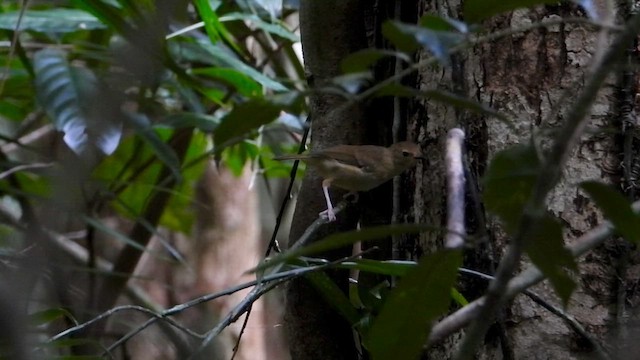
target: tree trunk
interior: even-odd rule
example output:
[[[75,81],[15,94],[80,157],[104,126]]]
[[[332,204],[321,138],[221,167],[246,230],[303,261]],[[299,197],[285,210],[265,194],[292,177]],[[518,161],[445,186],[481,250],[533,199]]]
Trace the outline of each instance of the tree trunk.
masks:
[[[264,244],[260,235],[258,208],[258,197],[255,189],[250,189],[251,171],[247,165],[241,175],[237,176],[221,165],[217,167],[213,162],[209,162],[197,189],[196,203],[197,215],[194,250],[196,266],[195,288],[198,294],[214,293],[255,279],[254,275],[245,274],[255,265],[264,252]],[[251,312],[246,328],[242,330],[246,315],[222,331],[216,339],[216,345],[211,353],[215,359],[231,359],[238,339],[242,335],[235,359],[268,359],[266,340],[268,328],[275,324],[266,324],[264,300],[259,298],[252,306]],[[209,326],[228,314],[251,290],[247,289],[208,302],[199,320],[202,325]]]
[[[359,0],[330,0],[324,1],[302,0],[300,10],[301,32],[307,79],[312,88],[319,89],[329,85],[329,81],[340,74],[340,62],[349,54],[366,47],[363,12]],[[313,359],[353,359],[357,357],[351,328],[347,321],[331,308],[305,279],[291,281],[286,291],[287,305],[285,321],[292,360]],[[312,120],[312,144],[316,150],[339,144],[363,144],[365,126],[363,109],[359,104],[345,106],[346,99],[318,91],[311,96],[310,105]],[[294,243],[311,223],[318,217],[318,213],[326,208],[321,186],[321,179],[310,169],[304,178],[292,224],[290,244]],[[355,212],[351,210],[340,214],[338,221],[325,226],[313,237],[316,241],[332,233],[354,229],[357,218]],[[334,280],[345,292],[348,285],[348,274],[342,271],[329,273]],[[350,248],[323,254],[328,258],[343,257],[352,253]],[[345,193],[332,188],[331,195],[335,202]]]
[[[443,223],[444,186],[443,145],[446,131],[453,126],[461,126],[465,129],[472,174],[481,177],[490,159],[496,152],[514,144],[533,141],[542,150],[547,148],[556,128],[562,125],[564,115],[589,74],[589,64],[605,50],[608,44],[607,37],[599,34],[590,27],[568,23],[524,32],[477,45],[472,49],[454,56],[450,67],[445,70],[431,68],[420,71],[418,86],[444,89],[481,101],[506,114],[512,119],[512,128],[498,121],[429,101],[416,101],[412,104],[409,128],[416,130],[422,143],[428,145],[429,165],[420,169],[414,211],[417,221],[438,225]],[[480,350],[480,358],[532,359],[591,358],[595,352],[594,341],[601,344],[616,322],[616,304],[624,305],[631,286],[625,282],[625,275],[636,263],[624,252],[627,248],[622,240],[612,240],[579,260],[580,279],[566,311],[590,334],[590,339],[583,336],[558,317],[523,295],[519,295],[499,318],[486,337],[484,348]],[[616,181],[606,169],[619,166],[617,138],[607,131],[618,114],[614,78],[610,78],[592,107],[590,125],[594,129],[585,136],[567,164],[563,179],[549,196],[549,210],[563,222],[565,240],[568,244],[604,220],[595,206],[576,186],[584,180]],[[557,6],[538,7],[532,10],[519,10],[493,19],[482,25],[489,30],[515,28],[541,21],[583,16],[575,4],[565,3]],[[499,260],[508,238],[495,221],[489,220],[486,227],[490,239],[488,244],[478,244],[466,255],[465,266],[489,274],[493,267],[492,262]],[[455,18],[461,18],[459,1],[442,1],[439,8],[424,0],[418,11],[450,15]],[[414,240],[417,245],[417,253],[430,252],[440,246],[435,234],[426,234]],[[560,302],[547,281],[532,289],[548,304],[561,307]],[[485,282],[463,278],[464,293],[469,300],[485,291]],[[448,345],[430,351],[431,358],[449,358],[455,341],[450,337]],[[485,218],[470,211],[471,231],[483,235]],[[600,10],[604,20],[609,18],[605,8]],[[422,52],[418,60],[429,55]],[[481,181],[474,185],[481,189]]]
[[[608,47],[608,37],[585,25],[565,23],[515,33],[453,55],[450,66],[422,68],[414,79],[416,88],[443,89],[490,105],[512,119],[511,125],[480,115],[429,100],[411,99],[400,112],[407,114],[406,139],[418,139],[429,161],[416,168],[416,188],[399,186],[402,209],[397,218],[443,227],[445,217],[444,139],[448,130],[457,126],[465,129],[472,188],[482,193],[481,179],[490,160],[499,151],[515,144],[533,142],[544,152],[585,80],[590,76],[590,63]],[[625,307],[635,302],[633,286],[638,279],[638,259],[622,239],[612,239],[579,261],[578,286],[565,312],[577,320],[573,325],[538,304],[560,307],[560,302],[546,281],[532,289],[542,300],[537,303],[521,294],[502,312],[487,335],[478,357],[485,359],[591,358],[601,347],[611,350],[612,358],[624,358],[633,353],[628,341],[635,334],[625,322],[632,310]],[[628,71],[618,85],[612,76],[591,108],[590,123],[592,130],[585,135],[566,166],[563,179],[549,196],[549,209],[564,225],[565,240],[568,244],[604,220],[595,206],[577,186],[582,180],[597,180],[617,184],[623,180],[621,164],[622,137],[606,130],[612,126],[621,128],[620,114],[625,106],[634,109],[637,79],[636,73]],[[338,61],[362,46],[361,32],[363,9],[357,6],[358,1],[302,1],[301,18],[304,53],[310,81],[317,88],[338,74]],[[354,359],[355,355],[347,325],[319,299],[312,288],[302,280],[292,284],[288,292],[287,324],[293,359]],[[344,111],[332,111],[341,102],[333,96],[315,95],[312,99],[314,147],[320,148],[339,143],[360,143],[374,131],[383,142],[388,140],[388,126],[369,126],[362,130],[362,108],[352,107]],[[481,203],[469,195],[468,233],[489,239],[475,245],[465,256],[465,267],[491,274],[509,239],[496,221],[485,213]],[[482,25],[488,30],[516,29],[532,23],[585,16],[575,4],[566,3],[516,11],[496,17]],[[324,206],[319,180],[312,172],[304,181],[295,220],[291,238],[295,240]],[[433,232],[413,237],[406,236],[394,243],[395,257],[415,259],[442,247],[440,234]],[[400,3],[401,14],[432,13],[462,20],[461,2],[454,0],[437,2],[422,1]],[[469,301],[485,293],[487,283],[483,280],[462,277],[462,291]],[[430,348],[424,356],[436,359],[450,358],[460,336],[454,336],[438,346]],[[324,234],[349,228],[355,219],[348,213],[337,226],[325,228]],[[614,9],[598,8],[602,22],[615,19]],[[387,9],[392,2],[378,1],[374,7],[378,12]],[[431,56],[422,50],[415,61]],[[367,28],[378,34],[379,25]]]

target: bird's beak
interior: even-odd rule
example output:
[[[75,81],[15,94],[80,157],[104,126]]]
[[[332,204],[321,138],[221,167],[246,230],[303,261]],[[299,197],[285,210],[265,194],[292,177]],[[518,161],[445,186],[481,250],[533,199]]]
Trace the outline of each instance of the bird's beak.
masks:
[[[416,159],[419,160],[426,160],[426,158],[422,155],[418,155],[413,157]]]

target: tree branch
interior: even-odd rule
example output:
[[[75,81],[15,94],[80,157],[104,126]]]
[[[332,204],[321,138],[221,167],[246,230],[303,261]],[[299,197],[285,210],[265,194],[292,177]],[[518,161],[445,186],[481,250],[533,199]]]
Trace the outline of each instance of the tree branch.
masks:
[[[433,327],[428,342],[427,346],[430,346],[445,339],[448,336],[463,328],[476,319],[487,299],[487,295],[475,300],[442,320]],[[608,238],[613,234],[614,228],[610,222],[606,222],[593,229],[576,240],[568,249],[575,258],[579,257],[603,243]],[[544,280],[544,276],[540,270],[535,266],[531,266],[509,281],[505,294],[505,299],[509,300],[526,289]],[[633,203],[633,208],[636,213],[640,212],[640,201]]]

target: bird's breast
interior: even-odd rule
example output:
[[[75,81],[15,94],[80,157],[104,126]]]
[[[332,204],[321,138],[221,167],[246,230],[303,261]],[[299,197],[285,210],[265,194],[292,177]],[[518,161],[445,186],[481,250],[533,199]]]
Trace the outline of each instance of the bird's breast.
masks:
[[[315,165],[318,172],[324,179],[331,179],[331,185],[350,191],[367,191],[376,187],[389,180],[379,174],[360,167],[342,163],[334,160],[327,160]]]

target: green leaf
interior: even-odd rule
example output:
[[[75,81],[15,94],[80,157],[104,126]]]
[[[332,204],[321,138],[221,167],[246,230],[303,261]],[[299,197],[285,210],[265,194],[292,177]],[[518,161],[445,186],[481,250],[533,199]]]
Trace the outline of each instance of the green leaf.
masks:
[[[78,323],[72,313],[67,310],[63,308],[53,308],[37,312],[29,315],[30,321],[35,326],[47,324],[52,322],[58,319],[65,318],[70,319],[73,323],[77,325]]]
[[[388,21],[382,24],[382,34],[399,50],[406,53],[411,53],[415,51],[420,47],[414,36],[414,32],[406,31],[402,31],[401,27],[397,26],[398,22]]]
[[[329,304],[335,309],[352,325],[356,324],[360,319],[360,315],[354,307],[349,299],[339,287],[323,272],[313,272],[306,275],[306,276],[324,299]]]
[[[47,33],[64,33],[73,32],[81,30],[88,30],[103,29],[107,27],[95,17],[89,13],[82,10],[76,9],[53,8],[45,10],[26,10],[20,22],[20,31],[33,31]],[[0,14],[0,29],[15,31],[21,11],[12,11]]]
[[[214,116],[195,113],[183,112],[182,113],[170,114],[163,118],[161,124],[174,129],[189,127],[200,129],[204,132],[211,132],[216,129],[220,122],[220,118]]]
[[[27,114],[27,111],[25,111],[26,106],[18,104],[16,102],[5,100],[0,100],[0,116],[6,119],[14,121],[22,121]]]
[[[521,8],[529,8],[537,5],[550,4],[558,4],[559,0],[511,0],[507,1],[503,0],[465,0],[463,7],[463,12],[465,20],[469,22],[478,22],[504,12],[510,11]]]
[[[250,141],[242,141],[225,148],[222,153],[222,159],[224,163],[231,171],[236,176],[240,176],[245,168],[246,164],[258,155],[259,151],[255,143]]]
[[[569,274],[568,270],[577,271],[577,266],[571,252],[564,245],[564,241],[562,235],[562,228],[555,218],[549,215],[539,218],[531,238],[527,239],[525,250],[531,260],[550,281],[555,291],[561,299],[565,307],[576,285]]]
[[[637,244],[640,243],[640,217],[633,210],[629,201],[619,192],[602,183],[594,182],[583,182],[581,186],[589,195],[597,205],[603,212],[605,217],[614,225],[616,229],[624,238]]]
[[[229,50],[224,48],[218,44],[204,43],[200,42],[199,45],[209,54],[209,61],[213,62],[214,65],[225,66],[230,67],[237,70],[258,82],[259,83],[266,88],[278,91],[286,91],[287,89],[284,85],[270,78],[259,71],[240,60],[233,54]]]
[[[114,154],[105,158],[93,172],[93,179],[102,183],[109,184],[107,193],[117,197],[111,204],[118,213],[135,220],[141,213],[145,207],[151,193],[156,190],[154,186],[156,182],[162,167],[160,161],[153,161],[156,157],[154,151],[148,143],[138,136],[130,136],[123,141]],[[165,129],[157,129],[162,136],[171,134]]]
[[[455,288],[451,288],[451,297],[457,304],[461,306],[465,306],[469,304],[468,300],[456,289]]]
[[[250,131],[255,130],[261,126],[269,123],[276,119],[281,109],[281,108],[266,100],[267,99],[257,98],[237,105],[224,117],[214,133],[214,141],[217,153],[222,151],[224,147],[228,146],[230,142],[233,142],[247,135]]]
[[[358,308],[365,309],[366,313],[371,315],[380,313],[391,291],[391,285],[389,281],[385,279],[376,284],[371,287],[365,286],[361,283],[349,285],[355,285],[357,292],[354,291],[355,297],[352,297],[352,304],[355,300]],[[367,334],[370,329],[371,321],[373,317],[369,318],[365,328],[359,328],[361,334]],[[360,321],[358,326],[366,325]]]
[[[510,147],[497,153],[489,165],[484,178],[484,199],[487,209],[497,215],[504,221],[507,231],[512,233],[516,230],[523,212],[524,207],[530,197],[541,166],[537,153],[532,146],[519,144]]]
[[[124,234],[106,225],[100,221],[96,219],[86,216],[82,216],[85,222],[103,233],[112,237],[117,240],[122,242],[142,252],[146,252],[147,250],[145,246],[143,246],[136,241],[130,238]]]
[[[212,8],[209,0],[195,0],[194,3],[205,25],[205,29],[212,43],[215,43],[222,39],[237,52],[242,54],[242,52],[229,32],[221,22],[216,13]]]
[[[404,53],[385,49],[364,49],[348,55],[341,63],[341,68],[344,73],[357,73],[366,71],[379,60],[386,57],[397,57],[408,63],[412,62],[411,58]]]
[[[397,225],[387,225],[374,227],[334,234],[327,237],[321,240],[297,249],[289,250],[270,259],[258,266],[252,271],[259,271],[271,267],[280,263],[289,261],[301,256],[306,256],[344,247],[353,244],[357,242],[375,240],[385,238],[390,236],[411,233],[417,233],[427,231],[438,231],[443,230],[430,225],[418,224],[399,224]]]
[[[462,43],[466,39],[466,35],[456,31],[450,31],[434,30],[419,26],[406,24],[401,22],[389,21],[383,25],[383,33],[400,51],[411,52],[417,50],[418,45],[422,45],[432,53],[443,65],[449,65],[449,50],[453,47]]]
[[[194,201],[199,201],[194,197],[197,183],[201,178],[206,166],[209,157],[205,156],[209,142],[208,136],[200,132],[195,132],[193,136],[185,157],[184,163],[189,165],[182,168],[181,173],[183,180],[176,187],[164,211],[160,220],[160,224],[169,229],[187,234],[191,234],[196,213],[194,205]]]
[[[446,17],[442,17],[431,14],[427,14],[422,16],[419,23],[422,27],[430,29],[436,31],[443,31],[465,33],[469,33],[469,28],[467,24],[461,21]]]
[[[384,261],[368,259],[359,259],[351,261],[339,263],[338,268],[354,269],[356,270],[384,275],[402,277],[409,271],[417,266],[417,263],[413,261],[402,261],[394,260]]]
[[[265,32],[267,32],[288,40],[292,42],[299,42],[300,40],[298,36],[294,33],[286,28],[284,23],[273,23],[267,22],[255,14],[233,12],[220,17],[220,21],[223,22],[236,20],[240,20],[247,21],[255,25],[259,29]]]
[[[228,68],[216,67],[211,67],[195,69],[191,73],[198,75],[204,75],[208,77],[213,78],[233,88],[242,95],[248,97],[254,97],[260,95],[262,91],[262,86],[252,78],[237,70]]]
[[[120,140],[122,132],[122,125],[117,114],[118,108],[111,96],[102,96],[100,103],[95,101],[95,97],[99,95],[106,95],[94,74],[85,68],[76,68],[69,66],[64,53],[60,49],[48,48],[37,52],[34,56],[35,81],[38,99],[52,120],[57,129],[64,132],[64,142],[76,153],[83,153],[89,144],[94,145],[104,153],[108,155],[114,152]]]
[[[174,150],[164,141],[160,137],[151,126],[149,119],[143,114],[126,112],[124,114],[126,118],[136,131],[138,135],[146,141],[154,151],[156,155],[166,166],[170,168],[175,178],[179,181],[181,178],[181,174],[180,169],[181,165],[180,160]]]
[[[462,257],[460,251],[443,251],[422,257],[417,267],[400,280],[398,287],[392,291],[380,314],[374,321],[370,331],[365,338],[365,345],[374,360],[399,359],[418,359],[429,334],[433,322],[440,316],[447,311],[451,298],[451,289],[455,281]]]
[[[134,32],[133,27],[127,23],[125,17],[122,13],[122,9],[115,5],[112,1],[92,0],[72,0],[73,5],[77,8],[84,9],[102,21],[102,22],[122,35],[127,36],[131,36]]]

